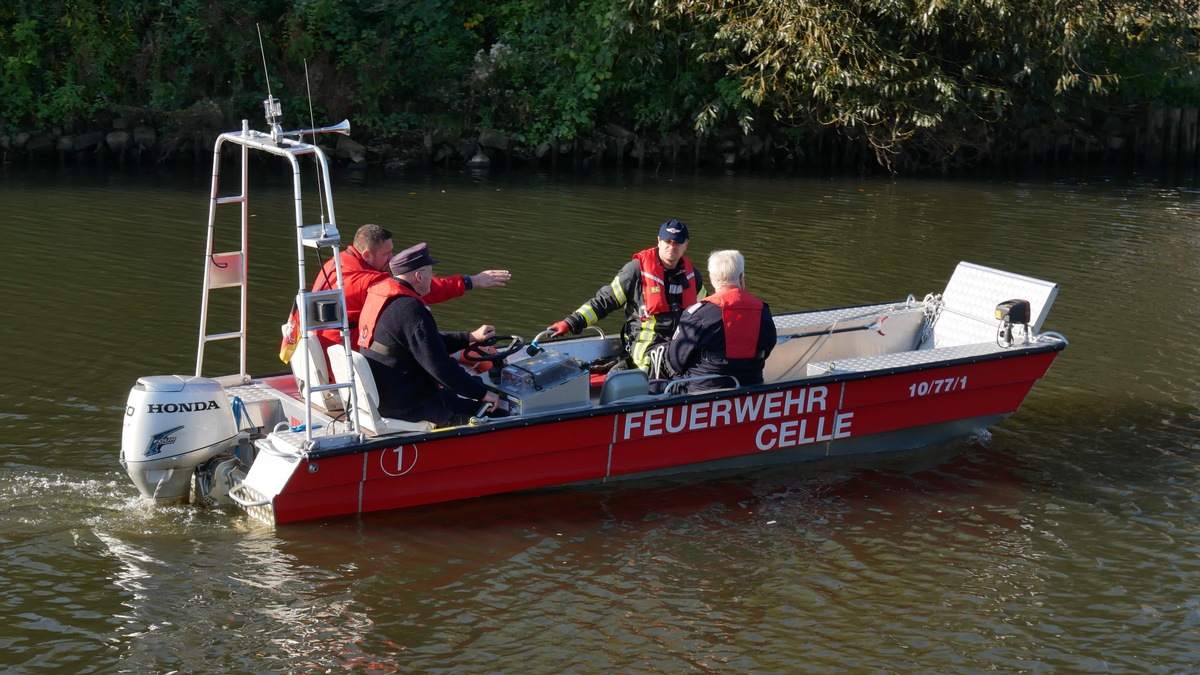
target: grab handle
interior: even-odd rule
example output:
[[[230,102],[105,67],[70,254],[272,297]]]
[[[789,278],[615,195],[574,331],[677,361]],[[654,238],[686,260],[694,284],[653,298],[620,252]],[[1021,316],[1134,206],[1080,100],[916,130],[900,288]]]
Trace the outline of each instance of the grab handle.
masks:
[[[229,490],[228,495],[231,500],[244,508],[270,505],[272,501],[268,499],[260,500],[254,500],[242,497],[238,495],[239,490],[248,489],[244,483],[240,483]]]

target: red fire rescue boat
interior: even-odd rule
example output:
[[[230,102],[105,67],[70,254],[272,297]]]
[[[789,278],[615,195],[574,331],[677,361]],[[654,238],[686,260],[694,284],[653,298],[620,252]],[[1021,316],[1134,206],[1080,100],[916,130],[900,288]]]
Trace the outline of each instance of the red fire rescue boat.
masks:
[[[509,338],[488,381],[499,392],[506,416],[473,418],[470,424],[442,429],[380,417],[371,370],[350,346],[341,290],[310,292],[305,263],[311,248],[336,258],[340,243],[325,153],[304,135],[349,132],[349,124],[287,132],[280,130],[278,102],[266,102],[270,133],[243,129],[221,135],[215,144],[200,329],[195,375],[142,376],[131,390],[124,420],[121,461],[144,497],[158,501],[237,505],[258,520],[274,524],[393,509],[534,488],[906,450],[976,435],[1013,414],[1068,341],[1061,334],[1040,331],[1058,290],[1057,284],[965,262],[959,264],[942,292],[885,303],[775,315],[779,342],[767,362],[762,384],[685,395],[674,381],[655,388],[639,370],[604,371],[620,352],[619,338],[597,334],[523,346],[519,338]],[[246,373],[248,170],[251,151],[281,157],[293,168],[300,338],[291,373],[257,378]],[[216,334],[207,331],[211,291],[224,288],[240,291],[241,330]],[[218,340],[240,341],[240,371],[220,377],[202,377],[206,344]],[[240,249],[217,253],[217,214],[240,206]],[[224,147],[241,148],[240,194],[222,196],[219,176]],[[316,172],[319,213],[310,218],[303,201],[302,174]],[[340,327],[344,343],[323,356],[313,331]]]

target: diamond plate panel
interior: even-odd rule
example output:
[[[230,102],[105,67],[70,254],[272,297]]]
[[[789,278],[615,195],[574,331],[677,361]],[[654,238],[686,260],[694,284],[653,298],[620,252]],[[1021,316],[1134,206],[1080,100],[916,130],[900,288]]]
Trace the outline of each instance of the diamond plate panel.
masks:
[[[999,323],[995,318],[995,306],[1007,300],[1022,299],[1030,301],[1032,320],[1031,327],[1035,333],[1041,330],[1042,324],[1058,292],[1058,284],[965,262],[960,262],[942,295],[944,305],[934,330],[934,347],[947,347],[995,341]]]

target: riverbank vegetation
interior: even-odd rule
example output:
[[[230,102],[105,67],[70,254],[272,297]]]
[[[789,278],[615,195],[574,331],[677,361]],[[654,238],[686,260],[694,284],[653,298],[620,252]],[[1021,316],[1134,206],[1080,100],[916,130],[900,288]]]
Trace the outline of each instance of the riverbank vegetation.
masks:
[[[1195,158],[1196,109],[1200,107],[1200,12],[1191,1],[923,0],[273,0],[146,2],[142,0],[18,0],[0,7],[0,130],[6,152],[25,152],[42,135],[61,153],[103,151],[103,134],[137,128],[155,158],[175,156],[249,117],[256,128],[267,87],[284,102],[286,128],[308,128],[310,102],[316,126],[349,117],[361,148],[348,154],[354,161],[450,163],[481,155],[531,161],[613,157],[618,161],[752,161],[824,162],[905,172],[996,162],[1061,150],[1064,144],[1089,153],[1132,152],[1140,156],[1181,147]],[[1153,128],[1173,122],[1169,140]]]

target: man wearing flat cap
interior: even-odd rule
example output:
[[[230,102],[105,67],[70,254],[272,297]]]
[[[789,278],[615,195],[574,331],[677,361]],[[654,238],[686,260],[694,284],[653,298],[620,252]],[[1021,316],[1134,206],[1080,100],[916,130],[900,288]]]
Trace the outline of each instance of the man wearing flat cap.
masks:
[[[410,421],[429,421],[438,426],[459,423],[477,410],[483,401],[495,408],[499,396],[479,379],[466,373],[449,354],[494,336],[494,326],[483,325],[471,332],[439,332],[434,317],[421,298],[429,293],[434,279],[432,266],[439,262],[432,257],[426,244],[422,243],[399,252],[389,260],[391,276],[369,287],[359,322],[359,349],[368,360],[380,398],[378,405],[381,416]]]
[[[625,264],[609,285],[601,287],[595,296],[565,318],[548,327],[555,335],[578,334],[583,328],[593,325],[614,311],[624,307],[626,321],[622,332],[629,365],[647,371],[651,378],[663,375],[656,366],[662,348],[671,338],[683,310],[708,295],[701,276],[684,254],[688,246],[689,234],[687,224],[672,218],[659,226],[657,246],[636,253],[630,262]]]

